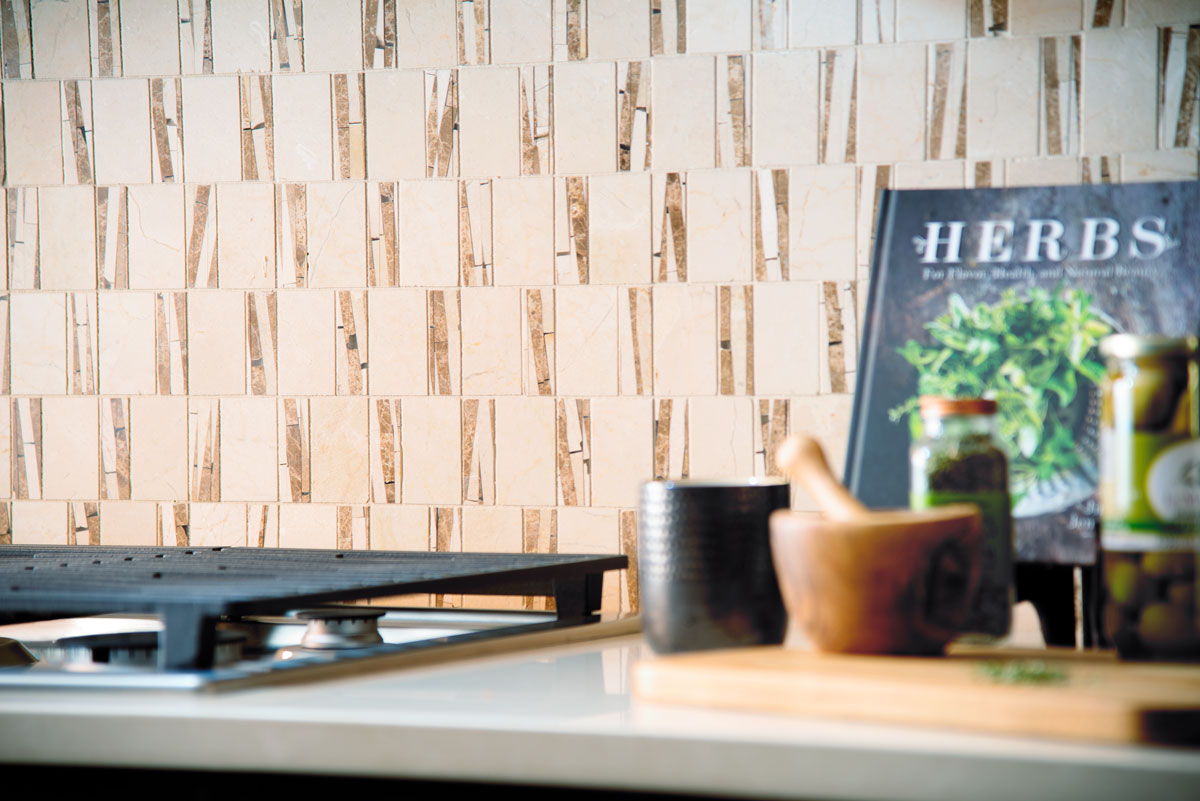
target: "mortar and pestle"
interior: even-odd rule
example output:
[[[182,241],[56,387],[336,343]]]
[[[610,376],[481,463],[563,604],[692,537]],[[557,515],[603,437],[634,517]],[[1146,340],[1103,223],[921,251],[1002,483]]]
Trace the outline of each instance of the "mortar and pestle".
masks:
[[[771,548],[778,581],[789,614],[816,648],[823,651],[874,654],[942,654],[947,643],[960,634],[980,575],[983,524],[978,508],[970,504],[956,504],[924,510],[870,510],[852,496],[831,472],[820,445],[810,437],[792,436],[777,450],[776,463],[817,502],[823,515],[815,516],[779,509],[769,517]]]

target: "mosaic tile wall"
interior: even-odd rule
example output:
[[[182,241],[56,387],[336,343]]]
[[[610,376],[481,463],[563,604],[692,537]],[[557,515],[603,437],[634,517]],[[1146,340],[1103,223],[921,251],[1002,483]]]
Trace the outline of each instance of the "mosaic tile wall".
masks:
[[[0,0],[4,191],[0,450],[0,541],[633,553],[637,482],[648,477],[773,473],[772,447],[791,429],[817,433],[840,463],[848,424],[877,190],[883,187],[1007,185],[1196,178],[1200,124],[1200,3],[1179,0],[183,0]],[[636,605],[636,583],[626,578],[605,599],[611,609]]]

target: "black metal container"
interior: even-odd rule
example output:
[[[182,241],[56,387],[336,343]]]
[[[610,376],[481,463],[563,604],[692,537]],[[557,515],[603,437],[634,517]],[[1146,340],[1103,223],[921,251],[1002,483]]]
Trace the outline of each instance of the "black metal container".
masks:
[[[784,480],[767,478],[732,482],[671,480],[646,482],[640,487],[638,575],[644,634],[652,648],[658,653],[781,643],[785,634],[786,614],[771,559],[768,520],[771,511],[789,506],[789,486]]]

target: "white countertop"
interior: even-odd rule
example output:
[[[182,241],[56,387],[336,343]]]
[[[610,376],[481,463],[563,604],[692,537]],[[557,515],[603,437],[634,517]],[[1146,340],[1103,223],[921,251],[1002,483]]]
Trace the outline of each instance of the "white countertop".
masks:
[[[95,690],[0,690],[0,762],[165,768],[241,770],[520,783],[750,796],[846,799],[1152,799],[1200,798],[1200,752],[1163,748],[1107,746],[659,706],[641,702],[631,696],[631,666],[648,653],[636,635],[575,645],[296,686],[245,690],[221,694]]]

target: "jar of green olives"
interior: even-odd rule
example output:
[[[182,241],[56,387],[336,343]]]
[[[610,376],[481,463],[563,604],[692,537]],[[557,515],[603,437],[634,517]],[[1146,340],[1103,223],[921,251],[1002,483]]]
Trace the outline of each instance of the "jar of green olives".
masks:
[[[1102,572],[1104,577],[1103,630],[1123,658],[1192,658],[1200,656],[1200,611],[1197,606],[1197,556],[1200,539],[1200,402],[1196,338],[1118,334],[1101,340],[1100,350],[1107,360],[1107,373],[1103,384],[1100,427],[1101,465],[1100,483]]]

